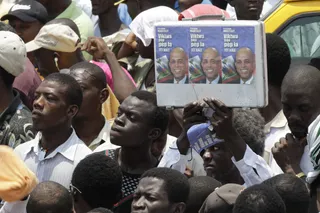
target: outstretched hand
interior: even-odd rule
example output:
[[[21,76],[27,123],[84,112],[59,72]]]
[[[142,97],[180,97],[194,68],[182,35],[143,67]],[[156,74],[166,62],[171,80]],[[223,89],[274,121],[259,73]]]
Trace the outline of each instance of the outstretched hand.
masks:
[[[109,52],[111,52],[102,38],[94,37],[89,37],[87,41],[83,44],[81,50],[84,51],[85,51],[92,55],[94,60],[98,60],[105,59],[105,55]]]
[[[232,114],[232,109],[229,109],[225,104],[218,100],[211,98],[205,98],[204,101],[214,112],[211,118],[209,118],[210,122],[214,129],[218,138],[223,139],[229,134],[231,129],[233,128],[232,120],[233,112]]]

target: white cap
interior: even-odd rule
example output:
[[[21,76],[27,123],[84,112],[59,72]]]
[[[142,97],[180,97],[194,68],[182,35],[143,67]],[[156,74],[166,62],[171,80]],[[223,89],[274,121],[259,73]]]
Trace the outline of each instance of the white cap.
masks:
[[[75,52],[78,47],[77,46],[80,40],[79,36],[72,30],[69,26],[61,24],[47,24],[49,25],[44,25],[40,30],[34,40],[27,43],[26,46],[28,52],[31,52],[36,50],[42,48],[54,51],[63,52]]]
[[[0,66],[9,73],[13,75],[13,76],[17,76],[23,72],[24,72],[27,58],[26,48],[25,44],[21,38],[18,35],[8,31],[0,31]]]
[[[152,40],[153,38],[154,40],[154,25],[159,22],[170,21],[178,21],[178,14],[172,9],[168,7],[164,6],[159,6],[147,10],[140,13],[132,22],[129,27],[134,34],[141,40],[146,47],[150,45]]]

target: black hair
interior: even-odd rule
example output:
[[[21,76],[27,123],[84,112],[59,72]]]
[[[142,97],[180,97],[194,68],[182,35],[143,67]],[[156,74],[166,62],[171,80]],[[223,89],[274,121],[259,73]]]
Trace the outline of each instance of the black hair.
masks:
[[[286,206],[286,209],[287,213],[304,213],[308,211],[310,198],[308,190],[306,184],[299,178],[293,175],[289,174],[281,174],[264,181],[263,184],[265,184],[276,190],[277,192],[282,198]]]
[[[241,192],[236,201],[233,209],[233,213],[286,213],[285,205],[280,196],[275,190],[268,186],[263,184],[255,185],[248,188]]]
[[[0,22],[0,31],[8,31],[16,34],[16,32],[14,28],[9,25],[2,22]]]
[[[78,70],[83,70],[91,77],[92,77],[95,83],[95,85],[92,85],[100,89],[103,89],[107,87],[106,75],[105,74],[103,70],[98,66],[92,63],[84,61],[76,64],[71,67],[70,68],[70,74],[71,76],[75,76],[77,74]]]
[[[310,65],[318,69],[319,71],[320,69],[320,58],[318,57],[316,58],[312,58],[310,62],[307,64]]]
[[[156,94],[146,91],[144,91],[140,90],[142,91],[137,91],[132,93],[131,96],[135,97],[139,99],[147,102],[153,105],[154,110],[153,111],[154,116],[150,122],[155,128],[159,128],[162,132],[166,131],[166,130],[168,126],[169,118],[169,114],[167,110],[163,107],[158,107],[157,105],[157,101]]]
[[[46,25],[55,24],[60,24],[68,26],[78,35],[81,40],[81,35],[78,27],[75,23],[75,22],[70,19],[66,18],[57,18],[59,19],[54,19],[48,22]]]
[[[177,203],[182,202],[186,203],[187,199],[188,199],[189,191],[190,190],[188,180],[186,176],[185,176],[181,173],[175,170],[168,168],[154,168],[147,171],[142,175],[141,179],[144,178],[149,177],[153,177],[164,181],[164,186],[165,190],[167,193],[169,202],[173,203]]]
[[[265,137],[264,129],[265,121],[263,117],[261,115],[258,110],[240,109],[234,109],[233,120],[234,127],[237,131],[240,136],[253,151],[257,154],[261,156],[262,155],[264,151]]]
[[[62,213],[60,212],[69,213],[73,213],[73,200],[71,195],[67,189],[59,183],[49,181],[45,182],[39,183],[30,195],[26,208],[28,213]]]
[[[7,88],[12,88],[13,82],[14,84],[15,76],[6,71],[5,69],[0,66],[0,73],[1,79],[2,79],[4,83]]]
[[[12,88],[13,83],[16,77],[6,71],[4,68],[0,67],[0,76],[1,76],[4,83],[7,88]],[[13,27],[12,27],[9,25],[2,22],[0,22],[0,31],[8,31],[16,34],[16,32]]]
[[[63,86],[66,86],[67,88],[66,95],[68,104],[73,105],[77,105],[79,109],[80,107],[82,102],[83,96],[81,88],[77,81],[72,77],[66,74],[58,73],[52,73],[45,78],[44,81],[49,81],[56,82]]]
[[[96,208],[91,210],[87,213],[114,213],[110,210],[105,208]]]
[[[216,188],[221,186],[221,183],[215,179],[211,177],[207,176],[196,176],[198,177],[193,177],[189,179],[190,191],[187,203],[186,204],[186,209],[185,213],[192,213],[199,212],[200,209],[203,203],[206,199]]]
[[[283,80],[290,67],[291,61],[290,51],[288,46],[286,42],[279,36],[275,34],[267,33],[266,36],[267,61],[268,71],[268,80],[269,84],[276,86],[280,88]]]
[[[89,155],[78,163],[73,173],[71,182],[73,186],[77,187],[81,192],[81,196],[87,203],[91,208],[96,208],[100,207],[107,208],[112,208],[114,204],[118,202],[121,197],[122,177],[122,173],[120,168],[117,162],[102,153],[94,153]]]

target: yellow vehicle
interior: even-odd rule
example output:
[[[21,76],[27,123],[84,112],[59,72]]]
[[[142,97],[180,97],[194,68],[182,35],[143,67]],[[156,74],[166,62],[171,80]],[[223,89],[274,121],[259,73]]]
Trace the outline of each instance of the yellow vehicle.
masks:
[[[265,28],[266,32],[271,33],[275,33],[281,36],[287,43],[290,49],[290,53],[294,63],[308,63],[311,58],[320,57],[320,0],[283,0],[278,3],[269,13],[265,15],[262,19],[265,23]]]

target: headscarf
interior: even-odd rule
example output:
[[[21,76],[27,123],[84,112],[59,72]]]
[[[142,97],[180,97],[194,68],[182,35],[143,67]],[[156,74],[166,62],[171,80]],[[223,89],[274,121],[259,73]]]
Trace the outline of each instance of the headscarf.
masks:
[[[226,11],[221,9],[217,7],[212,5],[198,4],[196,5],[195,5],[186,10],[185,10],[179,15],[179,19],[180,21],[184,18],[193,18],[206,15],[221,15],[226,18],[230,18],[230,16]]]
[[[130,27],[131,31],[141,40],[146,47],[150,45],[152,40],[153,39],[154,39],[155,34],[154,29],[154,25],[159,22],[168,21],[178,21],[178,14],[172,9],[168,7],[162,6],[158,6],[160,7],[155,7],[145,11],[139,14],[132,22],[129,27]]]

